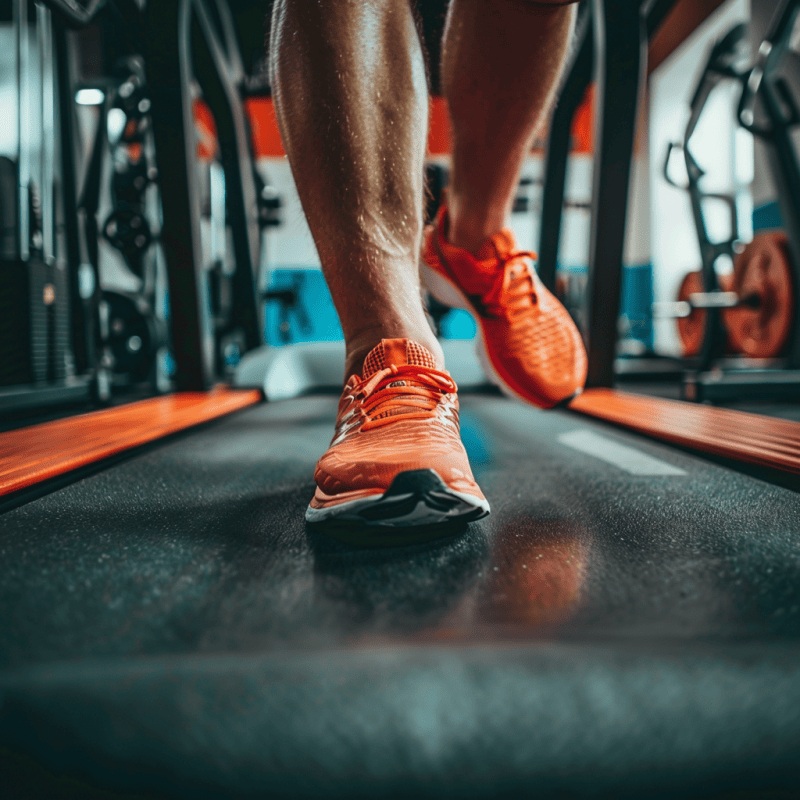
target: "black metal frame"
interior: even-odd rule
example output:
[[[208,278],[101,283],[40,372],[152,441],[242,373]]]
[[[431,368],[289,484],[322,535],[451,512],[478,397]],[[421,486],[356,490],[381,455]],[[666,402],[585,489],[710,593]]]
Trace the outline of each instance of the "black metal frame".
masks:
[[[244,71],[228,9],[220,0],[212,0],[223,31],[216,31],[206,0],[166,0],[147,4],[146,17],[148,33],[145,54],[152,106],[153,133],[159,170],[164,222],[162,238],[170,290],[171,339],[176,365],[175,383],[178,390],[200,390],[208,388],[214,380],[215,355],[207,302],[200,244],[200,212],[195,157],[195,139],[190,86],[193,75],[199,80],[218,127],[218,137],[228,187],[229,209],[237,267],[234,279],[234,311],[238,326],[244,330],[247,348],[260,344],[256,295],[259,238],[258,211],[247,125],[242,99]],[[193,58],[194,49],[204,44],[210,59],[206,63]]]
[[[578,22],[573,57],[568,65],[563,90],[552,118],[548,140],[541,222],[539,273],[547,287],[554,288],[560,238],[570,129],[575,113],[593,76],[596,84],[595,127],[595,145],[588,281],[588,327],[586,331],[589,361],[587,387],[610,387],[613,383],[627,206],[636,129],[646,72],[648,42],[676,0],[591,0],[582,11]]]
[[[646,67],[646,45],[676,0],[590,0],[582,9],[576,31],[576,42],[558,103],[551,121],[546,159],[539,248],[539,276],[551,290],[555,285],[571,124],[593,75],[596,83],[595,149],[590,240],[587,331],[589,361],[587,387],[609,387],[613,386],[628,192],[636,124]],[[745,87],[739,109],[740,122],[766,142],[772,171],[778,187],[779,203],[794,264],[800,264],[800,168],[788,130],[800,122],[800,113],[780,78],[775,74],[788,41],[788,34],[800,13],[800,0],[785,0],[776,13],[766,40],[771,46],[762,49],[759,62],[745,78]],[[705,373],[701,369],[710,361],[715,337],[710,335],[699,363],[701,371],[685,377],[684,395],[694,400],[728,400],[743,397],[757,384],[765,397],[797,397],[797,372],[763,370],[754,375]],[[795,280],[795,326],[786,367],[800,368],[800,280]],[[711,242],[703,257],[704,277],[713,290],[713,266],[721,247]],[[762,101],[771,125],[766,128],[755,125],[752,112],[758,96]],[[691,172],[690,155],[686,152],[687,168]],[[713,327],[715,314],[711,312],[708,324]],[[689,134],[696,120],[689,121]]]
[[[59,112],[61,151],[62,188],[65,216],[65,235],[70,283],[72,318],[72,345],[78,373],[89,373],[96,365],[95,329],[96,307],[99,289],[96,259],[91,259],[86,250],[86,242],[82,234],[79,218],[79,206],[77,193],[78,181],[76,166],[76,150],[74,120],[70,103],[66,103],[61,100]],[[66,29],[57,23],[53,30],[58,93],[60,98],[71,98],[72,87],[70,62]],[[94,290],[90,297],[82,298],[80,290],[80,270],[83,265],[93,270]]]
[[[233,278],[231,314],[248,350],[262,343],[256,287],[258,279],[260,235],[258,207],[248,124],[243,103],[246,77],[231,13],[224,0],[163,0],[147,3],[143,13],[132,0],[44,0],[65,27],[79,28],[91,23],[107,7],[115,12],[124,28],[129,26],[144,54],[163,213],[161,245],[166,264],[170,297],[171,344],[176,365],[175,385],[178,390],[204,390],[215,381],[216,354],[200,242],[200,210],[191,89],[192,78],[198,81],[216,122],[222,164],[226,175],[227,214],[232,233],[236,268]],[[67,197],[69,259],[73,268],[87,260],[96,267],[96,244],[90,240],[97,224],[87,218],[82,240],[81,226],[76,221],[81,204],[75,197]],[[77,277],[73,277],[73,306],[76,312],[74,337],[84,365],[94,360],[93,308],[78,296]],[[70,115],[62,112],[65,164],[75,187],[74,143]],[[63,92],[69,89],[64,29],[59,32],[59,78]],[[100,179],[91,166],[86,183]],[[208,58],[195,58],[200,51]]]
[[[92,394],[91,371],[92,351],[87,329],[86,304],[80,297],[77,266],[81,263],[76,215],[77,205],[75,191],[75,155],[72,116],[63,99],[71,96],[65,27],[70,15],[61,12],[70,0],[56,0],[51,4],[46,2],[35,7],[37,32],[43,80],[47,74],[52,76],[52,92],[42,91],[37,101],[41,104],[44,144],[41,155],[41,245],[34,248],[30,247],[31,221],[28,216],[28,181],[32,176],[23,174],[22,167],[18,178],[18,257],[28,269],[38,273],[35,263],[42,264],[55,288],[55,302],[47,306],[47,371],[30,383],[21,382],[0,388],[0,411],[4,414],[45,407],[88,402]],[[25,0],[16,4],[14,18],[22,27],[18,41],[20,46],[31,17],[33,4]],[[22,154],[26,143],[20,129],[20,164],[30,160]],[[70,356],[74,356],[75,374],[66,366]],[[18,71],[30,56],[23,56],[20,49]],[[60,162],[61,174],[56,182],[56,162]],[[90,0],[89,7],[96,7],[98,0]],[[60,247],[61,230],[64,238],[64,249]],[[85,10],[76,4],[76,13]]]

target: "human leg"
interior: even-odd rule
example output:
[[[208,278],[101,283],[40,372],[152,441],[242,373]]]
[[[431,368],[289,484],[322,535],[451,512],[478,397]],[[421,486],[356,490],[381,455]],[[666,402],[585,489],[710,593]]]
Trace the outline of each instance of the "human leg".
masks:
[[[270,71],[277,118],[296,183],[344,333],[347,349],[346,377],[359,370],[366,355],[382,338],[406,337],[422,343],[442,363],[441,349],[429,325],[421,303],[417,264],[422,230],[423,166],[427,129],[427,90],[423,56],[408,0],[376,0],[369,2],[278,0],[274,6],[270,48]]]
[[[533,253],[519,252],[511,230],[503,228],[514,197],[521,168],[536,131],[549,110],[568,45],[574,14],[570,6],[547,6],[515,0],[454,0],[449,15],[443,56],[443,81],[453,126],[452,174],[447,206],[442,208],[435,224],[426,231],[421,270],[426,286],[440,302],[470,310],[478,326],[478,349],[487,375],[508,394],[546,408],[565,402],[581,391],[586,375],[586,355],[581,336],[567,311],[540,282],[532,265]]]
[[[278,0],[274,11],[270,54],[273,95],[284,144],[345,336],[347,348],[346,383],[338,411],[334,438],[314,471],[317,488],[305,516],[311,523],[345,523],[348,537],[361,523],[372,527],[368,542],[394,541],[373,530],[473,520],[488,513],[488,504],[474,480],[459,433],[457,387],[443,368],[442,351],[425,317],[420,294],[418,258],[422,232],[423,166],[427,129],[427,86],[420,44],[407,0],[323,0]]]
[[[453,129],[452,173],[448,197],[450,242],[475,254],[484,242],[503,228],[510,211],[523,163],[534,137],[550,109],[569,45],[575,14],[574,5],[531,3],[524,0],[453,0],[449,10],[443,49],[442,78]]]

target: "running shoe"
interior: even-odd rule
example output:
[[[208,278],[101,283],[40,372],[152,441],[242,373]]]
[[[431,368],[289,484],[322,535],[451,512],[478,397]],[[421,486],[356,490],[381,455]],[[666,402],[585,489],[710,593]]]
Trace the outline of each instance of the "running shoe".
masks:
[[[469,311],[476,321],[478,329],[478,353],[488,377],[508,394],[543,408],[564,404],[581,392],[586,378],[587,360],[582,338],[568,312],[540,281],[533,265],[536,254],[517,250],[513,233],[508,229],[502,230],[484,243],[476,256],[447,242],[447,209],[442,207],[435,223],[426,229],[420,270],[423,282],[434,298],[445,305]]]
[[[362,376],[352,375],[346,384],[339,405],[334,436],[327,452],[319,460],[315,473],[317,489],[305,514],[309,523],[346,523],[403,528],[476,520],[489,513],[489,505],[475,481],[460,437],[457,386],[448,373],[437,368],[434,357],[425,347],[407,339],[384,339],[366,357]]]

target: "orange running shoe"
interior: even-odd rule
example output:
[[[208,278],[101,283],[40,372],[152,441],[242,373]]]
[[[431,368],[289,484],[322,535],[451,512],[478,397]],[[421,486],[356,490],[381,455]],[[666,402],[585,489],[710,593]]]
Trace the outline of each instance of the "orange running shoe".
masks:
[[[305,514],[309,523],[343,522],[396,527],[437,525],[446,522],[467,522],[487,515],[490,507],[475,481],[459,433],[457,388],[449,373],[437,369],[434,358],[427,349],[408,339],[385,339],[367,355],[361,379],[355,374],[347,381],[339,406],[334,436],[328,451],[320,458],[315,472],[316,492]]]
[[[447,209],[442,206],[435,224],[426,228],[421,265],[422,281],[434,297],[444,304],[469,311],[477,322],[479,355],[488,377],[507,393],[538,406],[547,408],[566,403],[582,390],[586,378],[587,358],[581,336],[568,312],[540,281],[531,262],[537,257],[533,253],[517,251],[513,233],[506,228],[486,241],[476,257],[447,242]]]

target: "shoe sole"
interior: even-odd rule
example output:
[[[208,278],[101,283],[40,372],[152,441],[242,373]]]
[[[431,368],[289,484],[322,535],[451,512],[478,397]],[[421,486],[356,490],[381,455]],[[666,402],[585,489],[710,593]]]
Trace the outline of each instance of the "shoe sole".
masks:
[[[544,409],[558,408],[566,406],[581,393],[581,389],[561,400],[554,402],[530,395],[521,394],[503,379],[491,361],[486,344],[482,320],[461,290],[449,280],[423,261],[419,262],[422,282],[435,299],[445,305],[467,311],[475,321],[478,333],[476,347],[477,354],[482,367],[489,380],[507,395],[526,403],[532,404]]]
[[[381,495],[374,495],[320,508],[309,506],[304,517],[309,524],[322,526],[345,525],[346,529],[338,532],[367,527],[393,529],[438,526],[446,524],[464,524],[485,517],[490,511],[488,502],[484,499],[455,490],[447,486],[434,469],[421,469],[402,472],[396,476],[387,490]]]

